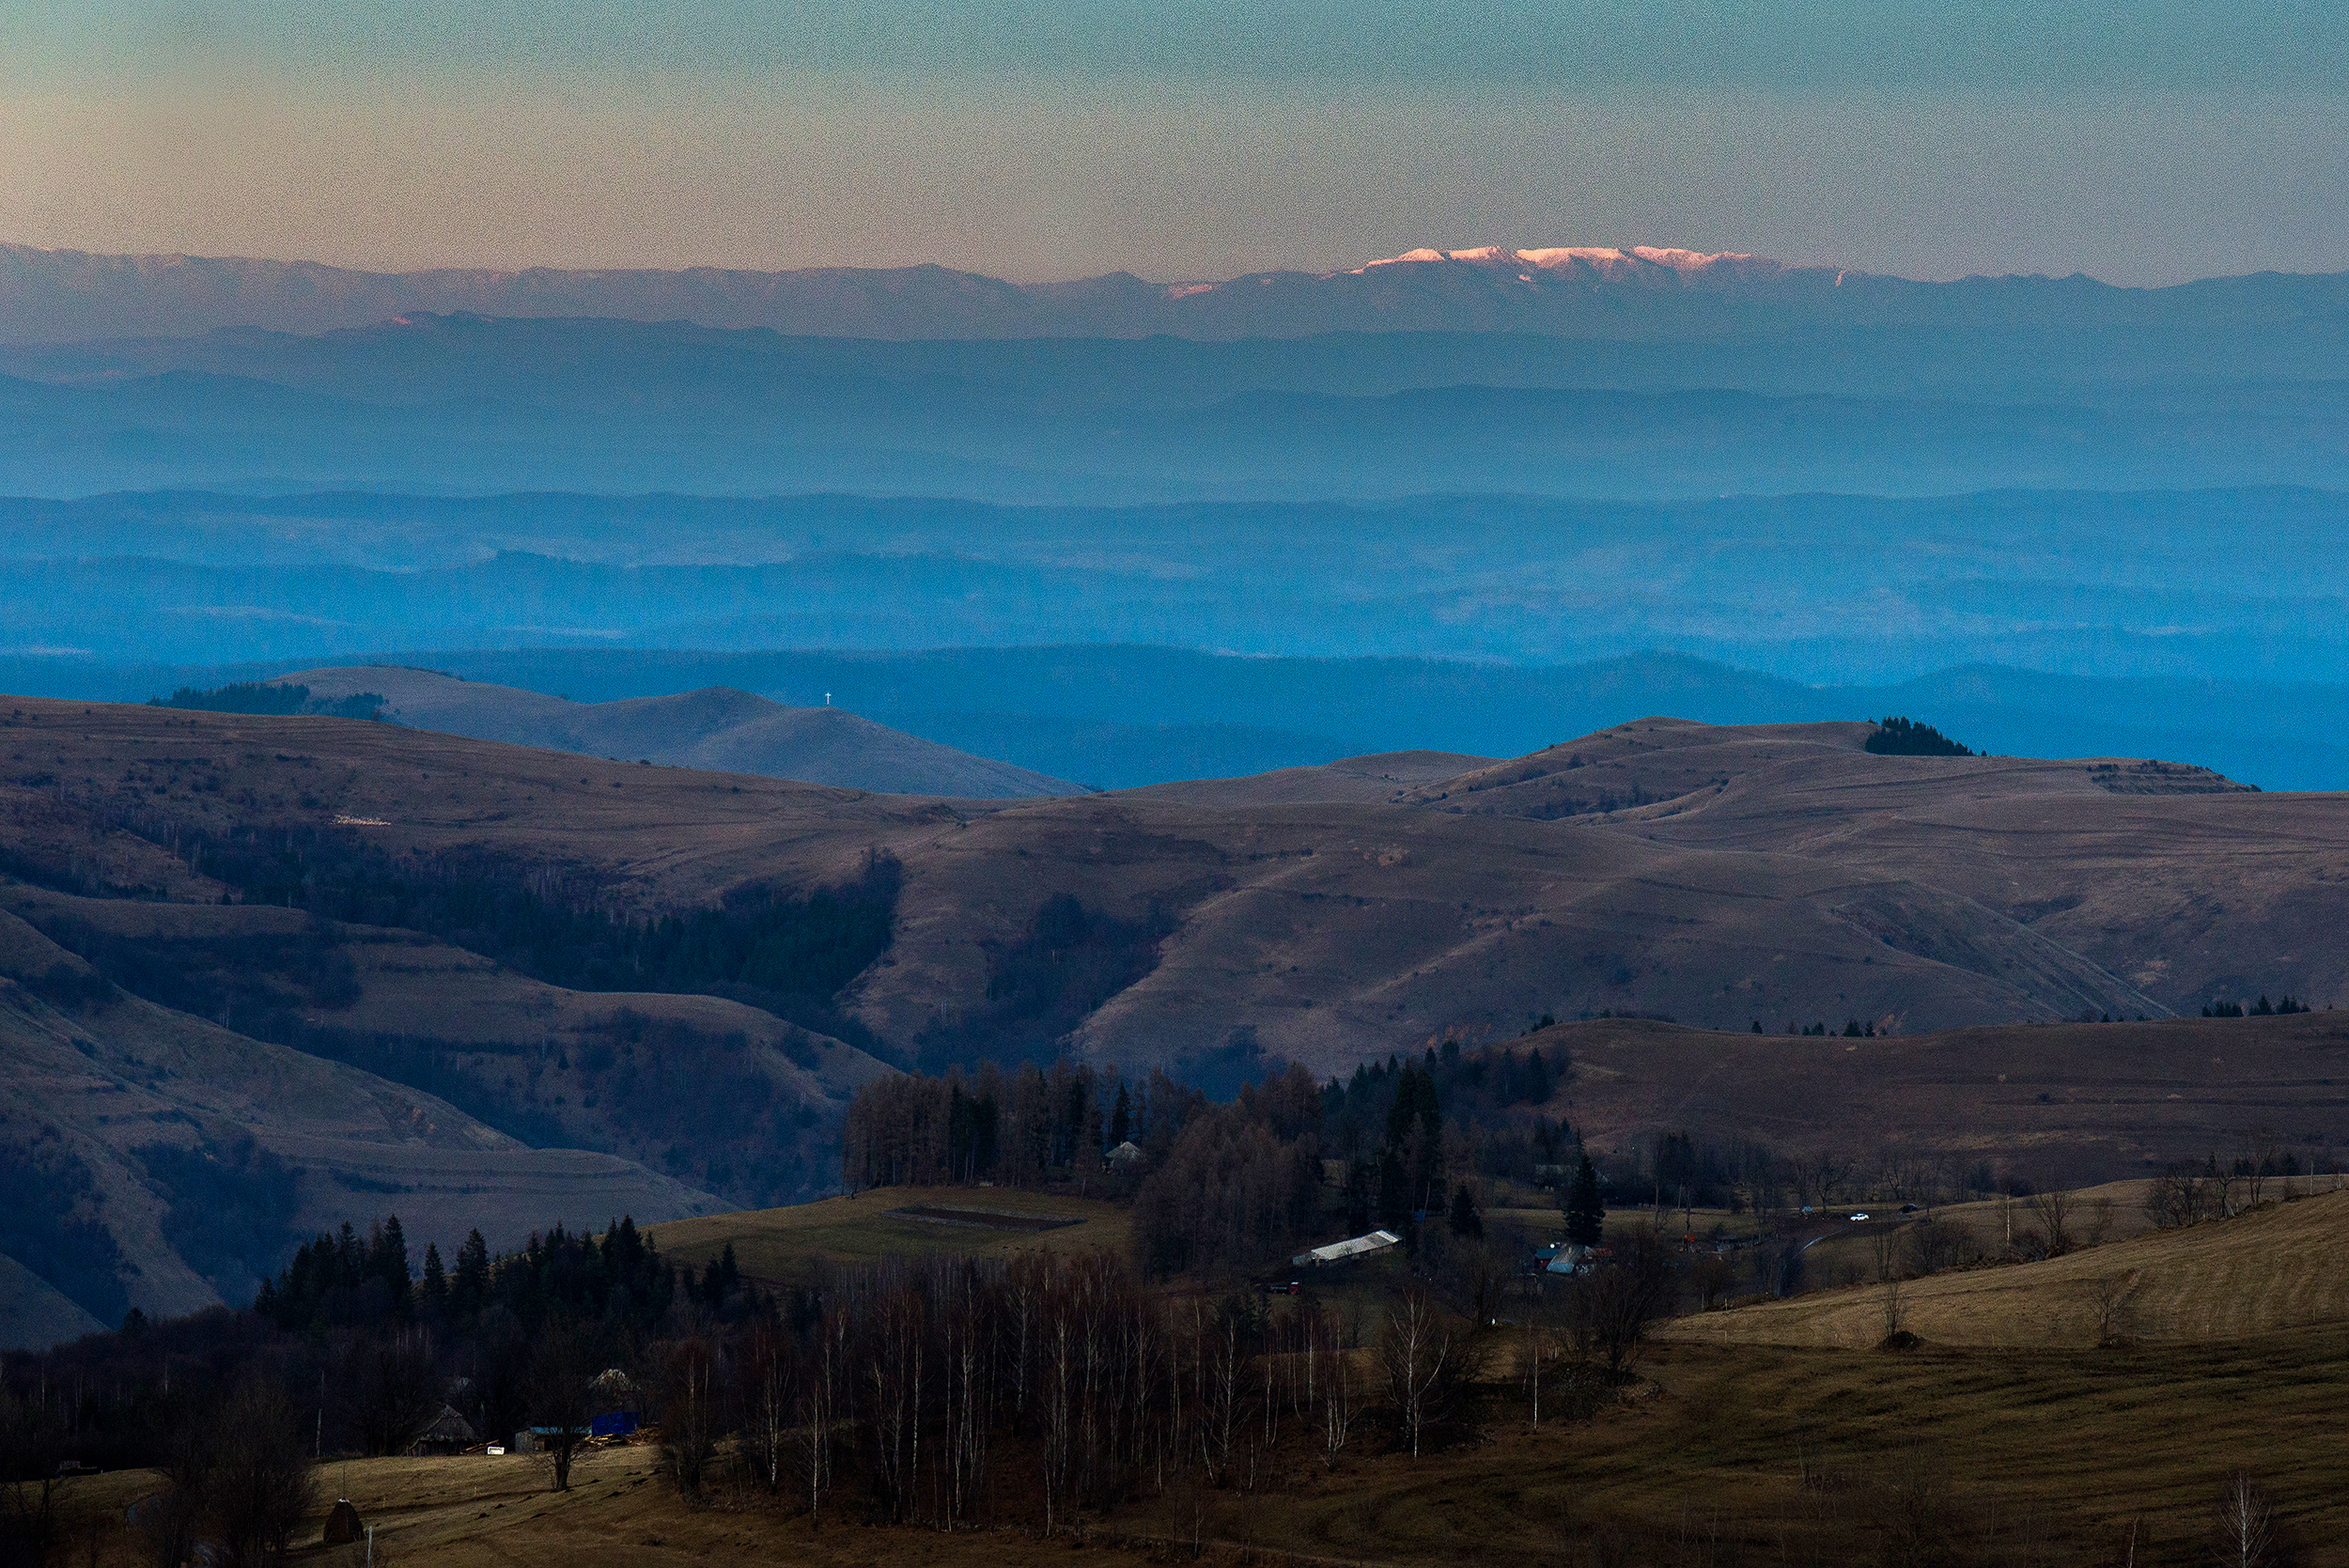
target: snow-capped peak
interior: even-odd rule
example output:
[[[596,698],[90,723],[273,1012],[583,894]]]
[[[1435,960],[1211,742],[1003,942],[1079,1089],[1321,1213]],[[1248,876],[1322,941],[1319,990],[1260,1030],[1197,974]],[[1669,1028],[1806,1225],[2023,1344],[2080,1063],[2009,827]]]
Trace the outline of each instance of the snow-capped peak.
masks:
[[[1493,245],[1458,249],[1417,248],[1394,256],[1371,261],[1352,271],[1359,275],[1377,268],[1413,263],[1451,262],[1546,271],[1588,271],[1606,276],[1659,269],[1678,273],[1701,272],[1721,263],[1751,263],[1758,258],[1748,253],[1704,253],[1681,248],[1640,246],[1626,248],[1581,246],[1520,249]]]

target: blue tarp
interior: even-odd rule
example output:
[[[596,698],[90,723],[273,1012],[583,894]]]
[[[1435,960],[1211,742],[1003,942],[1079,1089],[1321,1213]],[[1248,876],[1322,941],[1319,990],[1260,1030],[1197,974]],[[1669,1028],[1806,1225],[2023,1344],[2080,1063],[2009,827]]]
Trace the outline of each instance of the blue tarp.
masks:
[[[638,1417],[632,1412],[615,1412],[593,1417],[590,1428],[591,1436],[601,1437],[625,1436],[634,1433],[638,1425]]]

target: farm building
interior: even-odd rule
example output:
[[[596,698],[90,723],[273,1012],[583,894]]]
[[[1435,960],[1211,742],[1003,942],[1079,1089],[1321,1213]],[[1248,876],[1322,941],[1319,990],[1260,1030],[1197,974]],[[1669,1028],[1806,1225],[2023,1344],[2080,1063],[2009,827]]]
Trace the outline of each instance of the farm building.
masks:
[[[1586,1245],[1569,1243],[1557,1249],[1547,1264],[1547,1272],[1563,1275],[1573,1275],[1589,1272],[1595,1264],[1599,1250]]]
[[[416,1456],[459,1454],[477,1441],[477,1436],[468,1421],[451,1406],[444,1405],[441,1413],[411,1447],[410,1452]]]
[[[1318,1247],[1294,1256],[1291,1263],[1296,1266],[1320,1266],[1348,1262],[1383,1251],[1398,1245],[1401,1237],[1386,1230],[1377,1230],[1362,1235]]]

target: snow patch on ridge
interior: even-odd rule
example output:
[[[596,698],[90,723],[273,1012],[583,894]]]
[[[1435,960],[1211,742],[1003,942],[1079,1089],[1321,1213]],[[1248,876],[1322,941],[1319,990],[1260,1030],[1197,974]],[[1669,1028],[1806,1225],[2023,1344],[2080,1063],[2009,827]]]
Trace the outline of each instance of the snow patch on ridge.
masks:
[[[1628,248],[1584,246],[1517,248],[1492,245],[1456,249],[1416,248],[1394,256],[1373,260],[1351,272],[1359,276],[1377,268],[1412,263],[1451,262],[1548,271],[1585,271],[1608,278],[1661,270],[1678,273],[1701,272],[1720,265],[1770,265],[1750,253],[1705,253],[1673,247],[1636,246]]]

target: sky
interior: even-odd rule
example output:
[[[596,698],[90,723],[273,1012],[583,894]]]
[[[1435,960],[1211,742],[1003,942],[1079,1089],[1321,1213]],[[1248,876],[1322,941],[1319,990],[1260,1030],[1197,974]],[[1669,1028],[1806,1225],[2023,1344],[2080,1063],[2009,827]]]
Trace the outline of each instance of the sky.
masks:
[[[2130,285],[2263,270],[2349,271],[2349,7],[2256,0],[2232,5],[1694,0],[798,0],[794,3],[468,0],[0,0],[0,240],[56,248],[297,257],[364,267],[897,265],[929,260],[1028,281],[1126,270],[1160,281],[1345,266],[1422,245],[1648,243],[1743,251],[1924,277],[2075,270]]]

